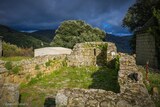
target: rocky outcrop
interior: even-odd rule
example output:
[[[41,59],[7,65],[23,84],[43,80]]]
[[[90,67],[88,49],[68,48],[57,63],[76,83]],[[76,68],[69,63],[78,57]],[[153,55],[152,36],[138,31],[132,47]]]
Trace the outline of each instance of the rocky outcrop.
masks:
[[[138,72],[134,57],[124,54],[120,54],[120,68],[119,73],[118,80],[120,87],[120,93],[115,93],[108,91],[96,89],[65,89],[61,90],[57,93],[56,100],[56,106],[59,107],[104,107],[155,107],[154,103],[152,101],[144,84],[143,83],[142,78],[143,80],[142,74],[139,72]]]

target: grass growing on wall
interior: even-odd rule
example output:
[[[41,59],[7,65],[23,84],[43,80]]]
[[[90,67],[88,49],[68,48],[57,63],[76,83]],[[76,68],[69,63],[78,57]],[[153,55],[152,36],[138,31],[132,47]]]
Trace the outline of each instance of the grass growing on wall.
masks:
[[[15,67],[11,61],[9,61],[5,63],[5,67],[8,71],[9,74],[13,74],[11,73],[16,74],[17,74],[21,71],[22,67],[21,66],[17,66],[17,64]]]
[[[64,67],[59,70],[55,71],[49,75],[37,77],[32,79],[31,80],[28,84],[21,84],[20,92],[21,94],[21,103],[28,103],[30,107],[38,106],[42,106],[45,102],[45,98],[50,95],[51,95],[55,96],[56,92],[61,89],[66,88],[83,88],[87,89],[91,88],[98,89],[103,89],[109,91],[119,92],[119,87],[117,78],[118,72],[114,69],[110,69],[106,67],[80,67],[82,68],[74,67]]]

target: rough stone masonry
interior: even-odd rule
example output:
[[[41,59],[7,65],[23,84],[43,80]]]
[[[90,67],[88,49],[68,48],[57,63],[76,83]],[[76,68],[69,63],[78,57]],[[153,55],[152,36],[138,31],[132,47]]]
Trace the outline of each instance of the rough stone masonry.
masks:
[[[83,43],[79,43],[74,46],[73,50],[69,56],[68,54],[67,60],[68,58],[67,63],[68,61],[68,66],[101,66],[105,65],[105,64],[113,59],[114,59],[115,55],[116,52],[117,54],[117,49],[114,43],[106,42],[87,42]]]
[[[142,74],[139,72],[138,72],[134,57],[124,54],[120,54],[120,68],[118,76],[118,80],[120,87],[120,93],[114,93],[114,92],[97,89],[63,89],[58,92],[56,96],[56,106],[59,107],[155,107],[155,106],[149,95],[147,90],[144,84],[143,85]],[[133,73],[137,73],[138,75],[138,81],[133,80],[127,76]]]
[[[120,68],[118,76],[118,80],[120,87],[120,93],[114,93],[114,92],[97,89],[65,89],[61,90],[57,93],[56,100],[56,106],[59,107],[155,107],[142,80],[142,75],[139,71],[138,73],[137,67],[135,63],[135,59],[131,56],[124,54],[120,54],[121,58],[120,59]],[[96,64],[100,64],[101,65],[103,61],[108,61],[112,60],[115,56],[116,52],[116,48],[114,44],[112,43],[85,43],[83,44],[79,44],[74,47],[78,47],[72,50],[74,51],[67,57],[69,66],[71,66],[76,63],[73,62],[75,61],[79,61],[73,66],[89,66]],[[3,107],[5,103],[6,104],[12,104],[17,105],[19,97],[18,86],[15,84],[11,84],[12,82],[5,78],[6,69],[4,67],[5,62],[1,61],[0,62],[0,104],[4,104],[0,106],[1,107]],[[21,65],[24,69],[24,71],[20,73],[24,74],[30,74],[31,72],[33,76],[37,74],[35,69],[36,65],[39,65],[41,69],[47,67],[45,67],[45,63],[53,59],[61,59],[57,66],[55,69],[61,67],[61,63],[66,57],[66,55],[62,55],[60,56],[45,56],[27,60],[25,61],[21,61],[16,65]],[[85,63],[91,59],[86,60],[88,52],[89,52],[93,53],[91,57],[100,58],[101,60],[97,62],[96,60],[91,60],[90,62],[92,63]],[[138,75],[138,81],[133,80],[127,77],[133,73],[137,73]],[[81,61],[76,60],[80,58],[80,57],[84,60]],[[23,77],[22,78],[22,79],[26,77],[21,75],[19,75]],[[17,83],[18,82],[14,81],[13,83]],[[93,46],[94,44],[94,48],[90,48]],[[85,48],[82,47],[85,46]],[[76,55],[76,57],[73,56]],[[18,79],[13,79],[16,80]]]

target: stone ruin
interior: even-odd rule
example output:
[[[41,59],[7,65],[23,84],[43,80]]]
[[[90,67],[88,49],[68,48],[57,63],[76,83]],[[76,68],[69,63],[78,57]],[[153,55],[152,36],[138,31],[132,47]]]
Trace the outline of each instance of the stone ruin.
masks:
[[[84,43],[79,43],[74,46],[73,50],[70,55],[67,56],[68,67],[69,66],[103,66],[116,57],[115,53],[117,53],[117,49],[115,45],[115,44],[107,42],[86,42]]]
[[[115,93],[111,91],[107,91],[99,89],[76,89],[78,88],[72,89],[63,89],[58,92],[56,96],[56,107],[155,107],[155,106],[149,95],[147,90],[143,82],[143,77],[141,72],[138,72],[137,66],[136,65],[135,58],[132,56],[124,54],[119,54],[120,56],[120,66],[118,74],[118,82],[120,86],[120,93]],[[84,44],[78,44],[74,47],[73,51],[69,57],[68,55],[68,62],[70,66],[83,66],[98,65],[96,64],[101,65],[106,61],[108,62],[115,58],[117,54],[115,50],[116,49],[115,45],[111,43],[108,44],[108,48],[98,48],[97,45],[101,47],[102,43],[86,43]],[[100,62],[99,60],[97,64],[96,58],[100,58]],[[103,53],[102,55],[101,57],[101,53]],[[105,43],[102,44],[105,45]]]
[[[118,73],[118,82],[120,86],[120,93],[115,93],[110,91],[106,91],[101,89],[65,89],[59,90],[56,96],[56,106],[59,107],[155,107],[154,103],[153,103],[143,82],[143,78],[141,72],[138,72],[134,57],[124,54],[120,54],[120,69]],[[61,62],[65,60],[67,60],[67,65],[70,66],[102,66],[109,63],[111,61],[117,56],[117,53],[115,44],[111,43],[101,42],[89,42],[85,43],[80,43],[76,45],[70,55],[51,56],[36,57],[30,60],[18,62],[18,64],[22,64],[25,69],[21,75],[20,76],[24,78],[25,78],[25,74],[31,73],[31,71],[34,71],[33,75],[37,74],[35,68],[36,64],[37,64],[43,67],[41,69],[45,68],[44,71],[46,70],[48,71],[44,73],[49,73],[48,70],[53,70],[52,68],[46,69],[45,64],[48,60],[53,59],[62,59]],[[3,72],[0,72],[0,105],[3,101],[3,105],[1,105],[0,106],[4,106],[4,104],[15,104],[15,106],[18,102],[19,97],[18,86],[6,81],[5,74],[4,62],[0,62],[0,70],[3,70]],[[58,67],[54,67],[54,71],[55,70],[62,66],[62,63],[58,63]]]
[[[120,93],[116,93],[99,89],[65,89],[61,90],[57,93],[56,100],[56,106],[59,107],[155,107],[155,106],[149,95],[147,90],[143,82],[142,74],[139,72],[138,72],[134,57],[128,55],[122,54],[121,53],[120,64],[120,68],[118,76],[118,80],[120,87]],[[133,73],[137,73],[138,75],[138,81],[133,80],[127,76]]]

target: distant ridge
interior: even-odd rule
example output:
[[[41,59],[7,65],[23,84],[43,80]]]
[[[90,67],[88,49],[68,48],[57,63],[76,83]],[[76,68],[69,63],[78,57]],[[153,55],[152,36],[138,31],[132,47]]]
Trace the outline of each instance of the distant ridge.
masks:
[[[32,33],[28,33],[22,32],[17,31],[9,27],[2,25],[0,25],[0,36],[3,36],[3,40],[6,42],[8,42],[12,44],[14,44],[20,47],[32,47],[37,48],[42,47],[42,42],[44,45],[45,46],[49,46],[50,43],[53,39],[55,35],[55,30],[48,29],[46,30],[39,30]],[[115,43],[117,47],[118,52],[131,53],[130,41],[132,37],[133,36],[117,36],[109,34],[106,34],[106,41]]]
[[[44,45],[48,45],[48,44],[44,42],[29,35],[29,33],[20,32],[9,27],[4,25],[0,25],[0,36],[2,36],[4,41],[11,44],[17,45],[19,47],[27,48],[31,47],[36,48],[42,47],[42,42]]]
[[[39,39],[45,42],[51,42],[53,39],[55,34],[55,30],[47,29],[49,30],[39,30],[29,34],[35,38]]]
[[[130,41],[132,37],[133,36],[117,36],[109,34],[106,34],[106,41],[115,43],[117,47],[117,51],[120,52],[127,53],[131,53],[132,49],[131,51],[130,42]]]

